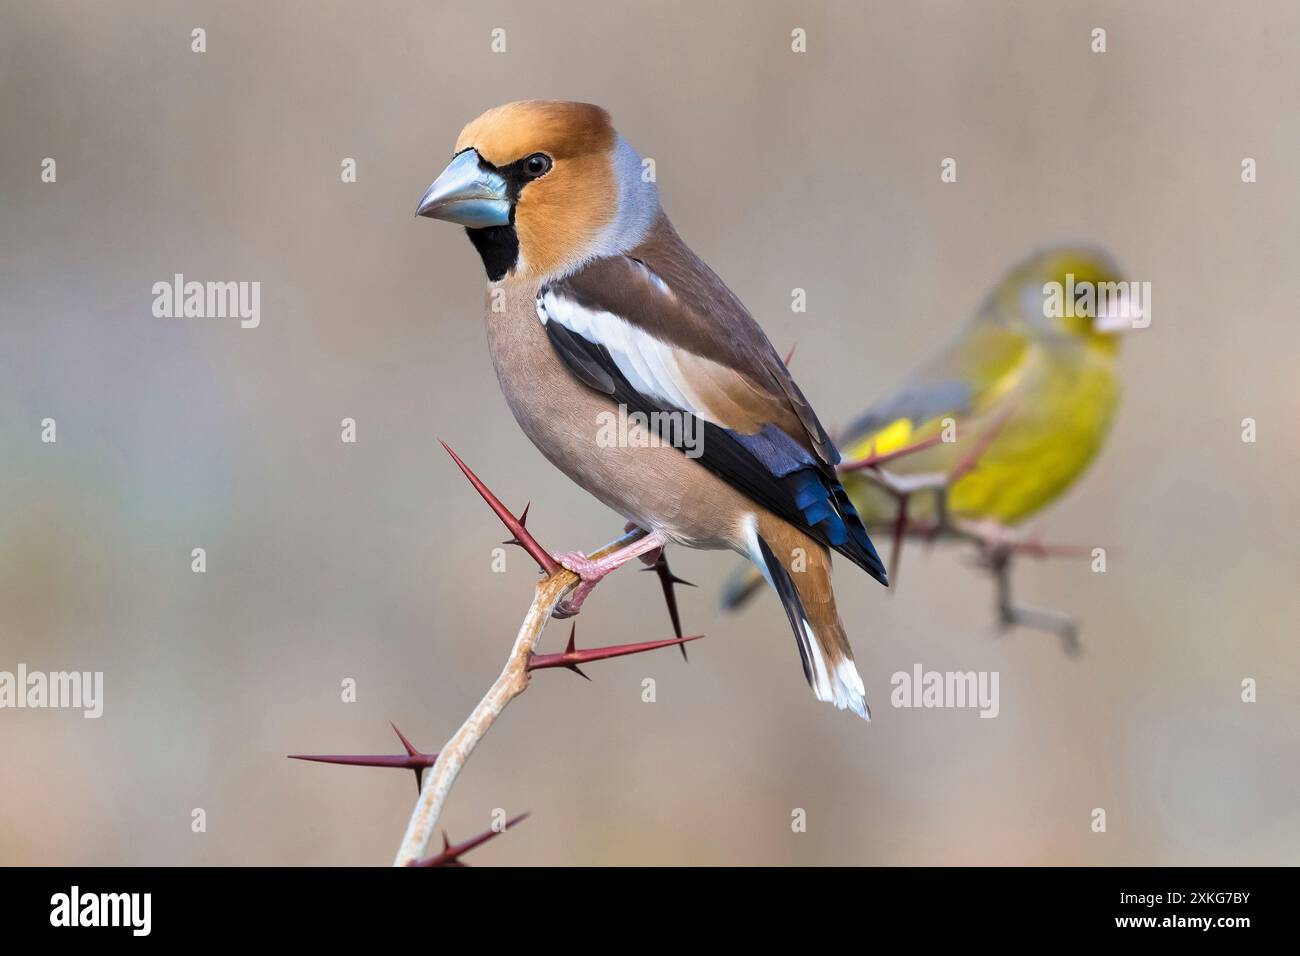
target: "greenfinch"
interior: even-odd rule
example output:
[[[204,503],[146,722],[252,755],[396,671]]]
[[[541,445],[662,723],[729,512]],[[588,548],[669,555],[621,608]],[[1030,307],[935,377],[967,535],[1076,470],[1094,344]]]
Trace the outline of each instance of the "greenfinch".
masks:
[[[950,343],[904,379],[894,392],[853,421],[837,438],[846,464],[916,446],[920,449],[890,461],[886,467],[894,475],[950,474],[976,447],[979,460],[946,490],[950,516],[1005,527],[1015,526],[1057,499],[1079,478],[1102,449],[1121,395],[1116,363],[1119,345],[1116,296],[1097,297],[1098,288],[1127,287],[1112,259],[1103,251],[1083,246],[1059,246],[1036,253],[1010,270]],[[841,473],[847,492],[869,529],[895,521],[899,500],[862,473],[846,469]],[[908,521],[920,527],[937,522],[935,495],[918,495],[908,502]],[[755,588],[751,573],[737,573],[724,590],[723,607],[737,607]],[[1062,292],[1078,297],[1069,308],[1061,308]]]

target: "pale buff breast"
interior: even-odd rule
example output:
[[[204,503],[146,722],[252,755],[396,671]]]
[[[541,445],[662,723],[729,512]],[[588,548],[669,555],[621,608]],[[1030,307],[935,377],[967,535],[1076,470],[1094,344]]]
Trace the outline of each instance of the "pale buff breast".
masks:
[[[487,296],[486,325],[489,350],[505,400],[526,435],[553,464],[584,489],[623,516],[686,546],[709,549],[729,548],[744,553],[743,521],[746,515],[761,509],[677,448],[650,444],[648,432],[632,420],[623,431],[618,408],[612,399],[579,383],[555,354],[535,310],[536,284],[508,281],[501,286],[505,299],[494,312],[491,288]]]

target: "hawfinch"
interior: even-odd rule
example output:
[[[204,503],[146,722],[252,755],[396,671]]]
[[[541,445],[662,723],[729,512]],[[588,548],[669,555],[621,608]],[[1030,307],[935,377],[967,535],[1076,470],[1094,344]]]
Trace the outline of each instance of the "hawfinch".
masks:
[[[765,334],[734,294],[681,240],[660,205],[657,186],[643,175],[643,161],[597,105],[527,100],[491,109],[463,128],[450,163],[422,197],[416,214],[463,225],[487,272],[486,336],[500,387],[519,425],[544,456],[576,483],[647,533],[637,541],[599,561],[568,553],[557,558],[582,579],[568,609],[573,612],[594,583],[619,565],[671,543],[702,549],[731,549],[752,561],[782,600],[802,659],[803,671],[817,698],[869,718],[864,691],[832,592],[830,551],[836,551],[885,584],[885,569],[833,468],[841,456]],[[612,421],[624,429],[609,441]]]

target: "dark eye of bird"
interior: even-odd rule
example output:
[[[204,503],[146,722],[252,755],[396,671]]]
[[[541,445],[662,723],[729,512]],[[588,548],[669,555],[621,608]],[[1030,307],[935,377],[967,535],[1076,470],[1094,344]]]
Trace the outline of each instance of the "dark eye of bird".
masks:
[[[539,152],[528,157],[524,163],[524,170],[529,177],[533,178],[537,178],[548,172],[552,166],[552,160],[546,155]]]

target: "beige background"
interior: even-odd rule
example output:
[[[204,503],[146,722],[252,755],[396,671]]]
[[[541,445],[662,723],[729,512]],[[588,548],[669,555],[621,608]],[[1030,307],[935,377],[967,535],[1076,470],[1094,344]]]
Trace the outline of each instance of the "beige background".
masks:
[[[1065,559],[1021,568],[1022,597],[1080,615],[1087,655],[1070,662],[1045,635],[994,636],[990,588],[959,552],[910,550],[895,595],[842,570],[839,595],[877,718],[869,725],[812,700],[777,601],[767,596],[734,619],[714,610],[728,555],[677,552],[687,628],[708,633],[684,666],[674,651],[592,666],[593,684],[560,672],[540,674],[470,762],[444,817],[454,837],[485,829],[495,806],[534,817],[475,856],[478,863],[655,864],[1295,863],[1300,846],[1300,666],[1297,661],[1297,190],[1300,14],[1293,3],[305,3],[0,3],[0,668],[104,670],[107,702],[98,722],[64,711],[0,711],[0,863],[387,864],[415,796],[410,774],[299,765],[286,752],[391,752],[390,718],[429,750],[448,736],[497,672],[527,599],[534,572],[517,552],[503,576],[488,568],[501,530],[434,441],[445,437],[510,504],[533,500],[532,527],[550,548],[591,548],[614,535],[621,521],[554,472],[520,434],[499,395],[483,342],[481,265],[458,230],[411,217],[464,122],[492,104],[525,96],[594,99],[657,167],[665,205],[682,233],[748,303],[781,351],[798,341],[794,371],[826,422],[843,422],[885,391],[971,312],[1002,269],[1040,243],[1078,237],[1105,243],[1154,293],[1154,324],[1124,346],[1125,400],[1105,458],[1042,523],[1050,539],[1111,547],[1108,574]],[[891,709],[888,676],[914,665],[1001,672],[1001,715]],[[262,326],[153,318],[151,284],[172,276],[262,282]],[[579,620],[586,644],[666,637],[670,630],[653,577],[624,572],[602,585]],[[358,419],[359,444],[339,442],[341,417]],[[942,157],[958,158],[958,184],[938,182]],[[1110,52],[1090,53],[1089,30],[1107,27]],[[1259,183],[1240,183],[1241,157],[1258,159]],[[339,183],[341,158],[357,158],[359,183]],[[1091,808],[1108,809],[1109,833],[1089,832]],[[57,445],[39,443],[43,417],[58,419]],[[208,29],[208,53],[189,52],[192,27]],[[488,52],[495,26],[508,29],[508,54]],[[809,290],[806,316],[789,311],[794,286]],[[1244,416],[1258,419],[1258,444],[1239,441]],[[1238,701],[1246,676],[1259,680],[1259,703]],[[208,549],[207,575],[189,571],[194,546]],[[788,51],[794,26],[808,30],[808,53]],[[57,158],[58,183],[40,183],[43,157]],[[658,680],[658,703],[640,702],[642,678]],[[343,678],[358,680],[359,701],[339,702]],[[192,808],[207,810],[208,833],[190,832]],[[808,833],[791,833],[793,807],[807,809]]]

